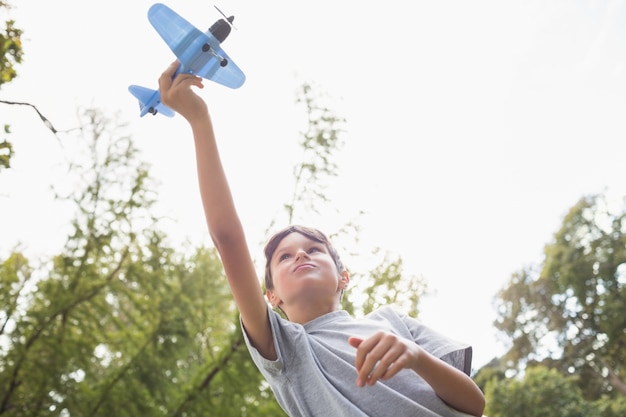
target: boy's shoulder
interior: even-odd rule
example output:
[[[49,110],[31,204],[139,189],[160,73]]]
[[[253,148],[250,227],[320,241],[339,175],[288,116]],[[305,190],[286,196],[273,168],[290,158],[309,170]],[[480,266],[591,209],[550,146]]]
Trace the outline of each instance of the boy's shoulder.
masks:
[[[392,305],[387,305],[378,308],[367,314],[365,317],[372,318],[379,318],[377,317],[395,320],[404,320],[410,317],[406,313],[396,306]]]

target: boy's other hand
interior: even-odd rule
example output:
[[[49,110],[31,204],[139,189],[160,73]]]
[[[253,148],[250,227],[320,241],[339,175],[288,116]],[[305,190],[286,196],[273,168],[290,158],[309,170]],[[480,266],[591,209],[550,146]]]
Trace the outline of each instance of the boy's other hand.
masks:
[[[421,349],[418,345],[411,341],[400,337],[392,333],[383,331],[380,331],[365,339],[354,337],[348,339],[350,345],[357,349],[355,364],[357,371],[357,378],[356,382],[357,386],[362,387],[366,385],[373,385],[379,380],[386,380],[394,376],[401,370],[406,368],[411,369],[415,369],[420,355]]]

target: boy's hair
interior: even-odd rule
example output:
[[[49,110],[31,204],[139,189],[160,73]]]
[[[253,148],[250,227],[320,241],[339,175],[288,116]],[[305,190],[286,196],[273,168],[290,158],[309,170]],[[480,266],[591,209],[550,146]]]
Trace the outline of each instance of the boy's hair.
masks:
[[[266,245],[264,251],[266,259],[265,274],[265,286],[268,291],[274,288],[270,266],[272,257],[280,242],[288,235],[292,233],[298,233],[312,240],[322,244],[327,248],[336,266],[339,273],[343,272],[346,269],[343,264],[336,250],[333,246],[330,241],[324,233],[316,229],[304,226],[296,225],[291,225],[274,234],[269,240]]]

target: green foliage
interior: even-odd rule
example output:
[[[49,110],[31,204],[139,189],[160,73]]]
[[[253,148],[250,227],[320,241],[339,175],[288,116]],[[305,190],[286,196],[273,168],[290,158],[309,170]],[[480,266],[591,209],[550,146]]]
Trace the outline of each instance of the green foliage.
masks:
[[[97,111],[89,109],[82,114],[81,160],[70,165],[70,175],[56,192],[77,209],[63,251],[34,268],[22,253],[14,253],[0,263],[0,416],[31,417],[47,415],[76,416],[284,416],[268,386],[249,357],[221,263],[214,248],[198,248],[183,254],[169,246],[151,210],[156,198],[148,167],[138,159],[138,152],[128,135]],[[311,87],[304,87],[310,129],[303,140],[304,160],[296,170],[294,199],[286,206],[290,221],[296,210],[316,212],[316,205],[325,201],[324,180],[338,174],[331,155],[339,148],[339,118],[313,101]],[[421,279],[403,277],[402,259],[384,256],[382,262],[369,273],[363,273],[358,286],[346,297],[348,310],[366,313],[382,304],[395,303],[417,313],[417,304],[424,287]],[[359,230],[351,222],[337,233]],[[317,197],[305,201],[300,196],[312,193]]]
[[[319,214],[320,205],[328,202],[328,198],[325,192],[328,180],[337,176],[338,171],[337,166],[333,158],[336,151],[340,150],[343,145],[341,134],[345,119],[338,116],[330,109],[321,103],[322,95],[309,84],[305,82],[296,96],[296,103],[304,105],[307,118],[307,126],[306,131],[302,132],[300,143],[303,158],[293,166],[294,186],[291,201],[283,205],[287,215],[286,224],[292,224],[298,221],[295,214],[300,214],[300,218],[307,213],[314,213]],[[275,226],[275,220],[270,223],[268,230]]]
[[[9,20],[5,22],[5,27],[0,29],[0,89],[3,84],[11,81],[17,76],[16,65],[21,63],[23,54],[21,39],[22,31],[16,27],[14,20]],[[2,139],[0,143],[0,170],[9,168],[11,159],[14,153],[12,145],[8,140]],[[0,8],[9,9],[8,3],[0,1]],[[9,125],[4,124],[4,134],[8,135],[10,131]]]
[[[576,383],[574,377],[565,377],[555,370],[546,369],[542,367],[532,367],[527,369],[522,380],[515,379],[499,380],[495,379],[487,383],[486,390],[487,403],[485,413],[490,417],[506,417],[510,416],[523,417],[585,417],[596,414],[590,413],[591,407],[582,398],[581,392]]]
[[[485,389],[487,401],[485,412],[489,417],[506,417],[510,416],[523,417],[620,417],[626,415],[626,397],[611,398],[606,396],[592,402],[585,400],[578,381],[581,377],[575,376],[565,376],[555,369],[549,369],[543,366],[530,366],[522,379],[510,378],[512,379],[493,378],[487,384]]]
[[[385,254],[381,263],[366,273],[354,274],[352,280],[354,284],[343,300],[343,308],[353,314],[366,314],[382,306],[393,305],[410,315],[416,317],[419,313],[418,306],[420,298],[426,290],[426,284],[422,278],[414,276],[405,276],[403,269],[403,262],[401,258],[390,259],[388,254]]]
[[[500,364],[500,360],[496,358],[486,365],[479,369],[473,377],[474,380],[483,393],[486,392],[486,388],[488,383],[492,383],[496,384],[506,379],[506,374],[503,368]]]
[[[307,116],[307,128],[301,137],[302,158],[294,167],[294,190],[290,203],[285,205],[288,224],[292,224],[295,220],[320,214],[322,207],[327,209],[328,198],[326,194],[326,187],[331,180],[339,175],[338,167],[335,161],[336,154],[344,145],[341,134],[345,119],[340,117],[331,109],[323,104],[323,95],[310,84],[304,83],[297,97],[296,102],[304,105]],[[393,304],[414,316],[418,314],[417,304],[427,288],[423,278],[404,275],[402,258],[393,258],[379,248],[374,248],[369,254],[370,258],[381,260],[369,271],[359,271],[349,268],[351,277],[351,287],[342,300],[342,307],[351,314],[366,314],[381,306]],[[329,236],[335,245],[346,237],[350,245],[358,246],[358,236],[360,229],[357,220],[348,222],[338,230]],[[344,254],[355,255],[345,244],[337,249]]]
[[[592,405],[593,412],[588,415],[591,415],[601,417],[622,417],[626,415],[626,396],[614,398],[604,396],[599,399],[595,401]]]
[[[11,164],[11,159],[14,153],[12,144],[6,140],[3,140],[0,144],[0,170],[10,168]],[[4,134],[10,134],[10,129],[9,125],[4,125]]]
[[[9,82],[17,76],[17,72],[15,68],[17,64],[21,63],[23,54],[21,38],[22,30],[15,26],[15,21],[11,20],[5,21],[5,26],[0,32],[0,87],[5,83]],[[9,5],[5,2],[0,2],[0,8],[4,8],[8,9]]]
[[[73,165],[78,180],[66,198],[75,204],[77,213],[63,251],[35,270],[22,254],[14,253],[0,264],[0,415],[22,416],[61,415],[90,416],[182,416],[197,415],[236,416],[276,415],[281,412],[266,389],[259,392],[263,378],[253,365],[245,348],[234,308],[218,256],[213,248],[200,248],[187,255],[178,253],[168,245],[150,209],[154,201],[147,166],[137,161],[137,151],[128,137],[111,133],[111,122],[92,110],[84,114],[87,163]]]
[[[563,219],[563,224],[545,250],[545,260],[541,268],[528,267],[514,274],[508,284],[499,294],[497,327],[511,339],[512,346],[505,359],[509,369],[523,369],[526,364],[538,363],[558,371],[565,376],[574,375],[584,398],[591,401],[606,397],[615,399],[626,394],[626,331],[626,219],[626,209],[612,207],[602,194],[582,198]]]

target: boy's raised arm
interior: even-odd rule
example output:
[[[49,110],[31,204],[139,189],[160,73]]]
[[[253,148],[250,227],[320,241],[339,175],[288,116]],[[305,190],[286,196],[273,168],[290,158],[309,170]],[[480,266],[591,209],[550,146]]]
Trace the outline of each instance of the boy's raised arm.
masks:
[[[270,329],[267,303],[264,298],[254,265],[221,161],[208,108],[204,100],[192,91],[191,87],[203,88],[201,78],[187,74],[180,74],[172,79],[179,62],[175,62],[160,76],[159,85],[162,102],[176,111],[188,121],[192,130],[195,146],[199,186],[209,233],[219,253],[236,304],[240,312],[248,337],[263,356],[269,359],[276,359],[276,353]]]

